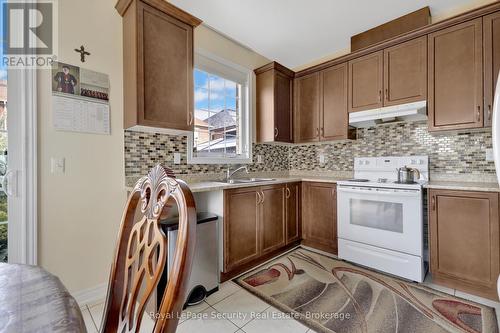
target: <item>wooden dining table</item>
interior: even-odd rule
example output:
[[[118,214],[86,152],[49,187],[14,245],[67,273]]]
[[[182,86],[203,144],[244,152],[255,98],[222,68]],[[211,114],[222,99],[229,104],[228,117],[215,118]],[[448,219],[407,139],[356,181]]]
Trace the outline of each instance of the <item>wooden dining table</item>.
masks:
[[[86,332],[85,324],[79,306],[59,279],[42,268],[38,266],[0,263],[0,333],[62,332],[66,333],[81,332]]]

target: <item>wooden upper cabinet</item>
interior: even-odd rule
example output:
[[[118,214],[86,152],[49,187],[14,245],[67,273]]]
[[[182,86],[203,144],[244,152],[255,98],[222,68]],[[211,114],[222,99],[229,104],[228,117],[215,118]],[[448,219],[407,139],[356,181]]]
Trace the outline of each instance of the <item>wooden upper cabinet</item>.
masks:
[[[320,72],[315,72],[315,73],[295,79],[295,101],[294,105],[295,109],[295,134],[296,142],[307,142],[318,141],[320,136],[319,124],[320,110]]]
[[[140,126],[181,130],[193,130],[194,117],[193,112],[193,30],[201,21],[167,2],[158,0],[120,0],[115,7],[123,17],[124,71],[124,125],[125,129]]]
[[[382,90],[383,92],[383,70],[384,54],[382,50],[353,60],[349,61],[349,85],[348,94],[349,112],[353,112],[383,107]]]
[[[284,246],[286,241],[285,228],[286,211],[285,202],[285,194],[286,186],[281,184],[279,185],[261,186],[261,194],[260,225],[261,247],[261,255],[265,254]]]
[[[420,101],[425,101],[427,97],[427,37],[426,36],[413,40],[388,48],[384,50],[384,106],[389,106]]]
[[[482,17],[474,20],[453,26],[428,35],[428,54],[429,58],[428,75],[429,92],[428,101],[429,131],[483,127],[483,98]]]
[[[302,217],[304,245],[313,247],[337,254],[337,226],[336,197],[336,185],[327,183],[304,182],[303,185],[303,213]]]
[[[355,135],[355,131],[349,128],[348,121],[348,95],[347,91],[348,87],[348,69],[347,62],[321,71],[321,100],[320,125],[321,123],[320,132],[321,140],[327,140],[352,139]]]
[[[293,92],[293,72],[280,64],[274,62],[255,70],[256,75],[257,101],[256,107],[257,119],[257,143],[268,142],[293,142],[293,112],[292,108]]]
[[[250,188],[234,189],[224,191],[224,271],[227,272],[253,260],[258,258],[260,254],[260,248],[259,223],[260,213],[259,200],[260,196],[257,193],[260,188],[252,187]]]
[[[300,240],[301,236],[301,183],[290,183],[286,185],[286,243],[287,245],[296,241]]]
[[[496,13],[483,17],[484,60],[484,126],[491,126],[492,120],[492,111],[494,95],[500,69],[500,12],[496,12]]]
[[[429,194],[429,221],[430,243],[430,267],[434,283],[481,296],[498,300],[496,284],[500,269],[499,244],[500,234],[499,230],[498,193],[439,190],[430,189]]]

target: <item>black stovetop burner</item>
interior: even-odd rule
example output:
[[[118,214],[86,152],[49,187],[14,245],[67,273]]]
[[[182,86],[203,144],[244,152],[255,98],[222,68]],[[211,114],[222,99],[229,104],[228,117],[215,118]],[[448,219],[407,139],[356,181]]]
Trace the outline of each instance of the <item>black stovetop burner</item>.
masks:
[[[415,181],[407,182],[394,181],[394,184],[401,184],[412,185],[417,184],[419,183]]]
[[[347,181],[352,182],[369,182],[369,180],[367,179],[350,179]]]

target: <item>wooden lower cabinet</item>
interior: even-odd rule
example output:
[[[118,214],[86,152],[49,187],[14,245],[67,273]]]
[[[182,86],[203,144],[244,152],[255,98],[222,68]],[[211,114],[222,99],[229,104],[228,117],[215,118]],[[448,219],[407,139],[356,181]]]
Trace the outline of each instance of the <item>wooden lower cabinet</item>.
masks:
[[[302,236],[301,213],[301,182],[295,183],[290,183],[286,185],[286,243],[287,245],[300,240]]]
[[[498,193],[443,190],[431,190],[429,192],[429,229],[430,265],[433,281],[438,284],[490,299],[498,300],[496,285],[497,279],[500,272],[499,241],[500,237],[499,226],[499,198]]]
[[[261,254],[265,254],[273,251],[285,245],[285,221],[286,217],[285,204],[285,195],[286,185],[271,185],[269,186],[264,186],[260,188],[261,195],[260,208],[260,230],[259,235],[261,239]]]
[[[259,243],[259,219],[260,213],[258,188],[247,188],[228,190],[224,191],[224,270],[229,271],[233,269],[257,258],[260,254]]]
[[[303,244],[312,247],[325,251],[337,254],[337,236],[336,185],[328,183],[304,182],[302,189],[303,193],[302,198],[303,205],[302,209],[303,237]]]
[[[223,231],[224,265],[221,280],[226,280],[256,265],[269,259],[287,249],[299,244],[300,238],[300,183],[292,183],[224,190],[224,224]]]

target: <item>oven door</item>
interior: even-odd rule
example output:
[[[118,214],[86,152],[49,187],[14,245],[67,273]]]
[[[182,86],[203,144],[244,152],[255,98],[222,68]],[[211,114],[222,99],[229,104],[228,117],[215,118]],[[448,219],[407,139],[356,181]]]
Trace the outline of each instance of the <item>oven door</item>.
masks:
[[[347,186],[338,186],[337,190],[338,226],[338,238],[353,241],[414,255],[421,256],[423,249],[422,195],[421,190],[378,188]]]

